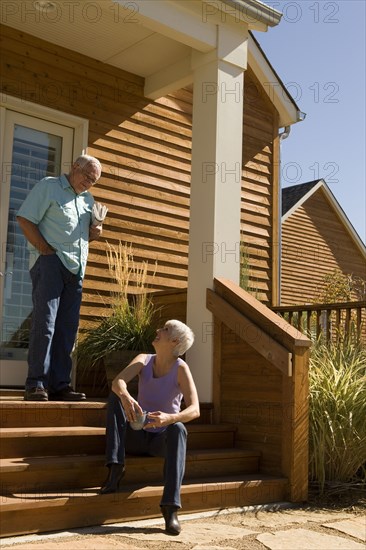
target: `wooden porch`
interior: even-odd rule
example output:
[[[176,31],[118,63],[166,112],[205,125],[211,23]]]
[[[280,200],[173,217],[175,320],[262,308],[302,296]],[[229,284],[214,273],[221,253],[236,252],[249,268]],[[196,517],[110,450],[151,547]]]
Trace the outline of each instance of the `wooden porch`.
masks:
[[[207,306],[214,314],[214,395],[212,404],[203,404],[200,421],[188,424],[189,440],[185,481],[182,490],[182,513],[228,507],[270,503],[286,500],[295,502],[306,500],[308,472],[307,455],[308,391],[307,376],[309,340],[236,285],[222,279],[215,281],[214,290],[208,290]],[[129,456],[126,463],[127,474],[120,492],[101,496],[96,492],[106,473],[103,463],[106,403],[104,399],[94,399],[85,403],[23,402],[20,392],[1,396],[1,423],[0,469],[1,475],[1,537],[160,516],[159,502],[162,491],[162,458]],[[168,314],[172,313],[172,300],[167,300]]]

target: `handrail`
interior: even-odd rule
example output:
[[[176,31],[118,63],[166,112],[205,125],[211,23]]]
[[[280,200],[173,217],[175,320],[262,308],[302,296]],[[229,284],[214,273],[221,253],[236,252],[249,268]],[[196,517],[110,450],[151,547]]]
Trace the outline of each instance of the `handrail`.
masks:
[[[325,303],[327,304],[321,303],[312,304],[294,305],[277,306],[270,308],[276,312],[289,312],[291,311],[296,312],[300,310],[302,311],[325,310],[353,309],[362,308],[366,308],[366,301],[358,301],[354,302],[349,302]]]
[[[291,325],[308,334],[314,333],[316,338],[325,337],[327,341],[344,337],[357,335],[358,338],[365,339],[366,311],[366,301],[358,301],[356,302],[349,302],[322,304],[314,304],[283,306],[277,306],[272,309],[275,313],[286,319]]]
[[[305,336],[252,296],[228,279],[214,279],[214,291],[207,288],[207,307],[217,319],[221,321],[243,340],[250,344],[258,353],[287,376],[292,376],[292,355],[299,347],[306,348],[311,347],[311,341]]]
[[[298,347],[309,348],[312,344],[310,340],[300,331],[284,320],[276,313],[259,301],[253,296],[228,279],[220,278],[214,278],[214,289],[217,294],[262,330],[271,338],[282,345],[289,351],[294,352]]]
[[[274,340],[268,337],[268,334],[253,323],[244,315],[238,311],[210,289],[207,289],[207,308],[221,321],[243,340],[249,343],[256,351],[287,376],[292,376],[292,354],[283,346]]]

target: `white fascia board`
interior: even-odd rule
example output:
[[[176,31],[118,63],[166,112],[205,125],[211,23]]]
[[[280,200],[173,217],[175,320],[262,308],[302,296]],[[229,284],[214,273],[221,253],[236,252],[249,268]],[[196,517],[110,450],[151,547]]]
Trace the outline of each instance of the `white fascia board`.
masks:
[[[354,228],[344,211],[326,183],[324,182],[322,189],[328,201],[334,209],[340,220],[342,222],[351,238],[365,259],[366,261],[366,247],[362,240]]]
[[[279,114],[279,127],[285,127],[299,122],[299,111],[292,100],[291,100],[287,91],[276,75],[271,66],[262,53],[251,35],[249,35],[249,46],[248,61],[250,66],[261,83],[270,100],[274,105]]]
[[[132,2],[126,2],[126,0],[112,0],[116,3],[120,4],[123,9],[130,10],[133,15],[134,20],[136,20],[143,26],[153,31],[161,34],[197,50],[201,52],[207,52],[215,48],[217,39],[216,24],[203,21],[201,10],[196,9],[202,4],[194,0],[190,0],[185,4],[171,0],[135,0]],[[191,9],[189,9],[192,1]]]
[[[320,179],[318,183],[313,187],[300,199],[295,204],[295,205],[284,214],[281,219],[282,223],[283,223],[305,202],[321,187],[324,185],[326,185],[324,179]]]
[[[270,27],[274,27],[280,23],[283,14],[270,6],[258,0],[221,0],[221,3],[225,4],[236,11],[235,18],[239,17],[240,19],[248,24],[250,30],[266,30]],[[203,2],[214,4],[217,4],[217,1],[203,0]],[[222,10],[226,12],[228,10]]]

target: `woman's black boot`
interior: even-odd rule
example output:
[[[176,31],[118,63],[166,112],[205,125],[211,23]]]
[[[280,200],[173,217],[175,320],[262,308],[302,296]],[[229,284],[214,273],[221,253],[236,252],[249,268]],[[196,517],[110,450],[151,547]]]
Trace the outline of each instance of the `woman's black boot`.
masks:
[[[111,463],[113,464],[108,465],[109,471],[107,478],[103,484],[99,492],[102,494],[114,493],[118,490],[120,482],[123,477],[125,473],[125,469],[123,464]]]
[[[172,535],[178,535],[181,531],[181,527],[178,519],[177,514],[178,507],[171,505],[162,505],[161,508],[162,513],[165,520],[165,528],[166,532]]]

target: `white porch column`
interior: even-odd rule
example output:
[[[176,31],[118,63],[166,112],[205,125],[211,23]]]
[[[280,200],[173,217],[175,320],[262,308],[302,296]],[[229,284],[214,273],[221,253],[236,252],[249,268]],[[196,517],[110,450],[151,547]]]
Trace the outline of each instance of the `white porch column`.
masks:
[[[195,345],[187,354],[187,361],[191,368],[198,389],[200,401],[207,402],[212,401],[213,323],[212,315],[206,308],[206,289],[213,287],[213,278],[221,276],[239,282],[239,259],[242,155],[244,73],[247,62],[247,30],[244,24],[230,27],[218,27],[217,49],[213,52],[193,55],[194,80],[192,166],[187,310],[187,322],[196,335]]]

